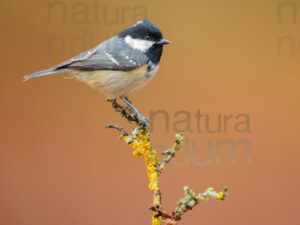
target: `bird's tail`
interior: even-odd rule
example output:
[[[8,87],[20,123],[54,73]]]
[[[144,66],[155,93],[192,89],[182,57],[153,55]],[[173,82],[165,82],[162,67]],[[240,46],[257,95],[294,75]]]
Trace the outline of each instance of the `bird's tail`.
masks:
[[[24,76],[24,81],[26,81],[32,78],[40,77],[42,76],[53,75],[61,73],[69,72],[73,70],[74,69],[67,68],[55,69],[52,68],[48,69],[40,71]]]

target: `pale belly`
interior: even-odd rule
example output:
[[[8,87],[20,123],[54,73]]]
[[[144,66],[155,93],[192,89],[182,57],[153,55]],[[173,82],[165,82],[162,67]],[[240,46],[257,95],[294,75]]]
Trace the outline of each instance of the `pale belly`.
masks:
[[[144,65],[134,70],[128,71],[108,71],[104,70],[92,71],[77,71],[72,72],[73,76],[78,80],[83,82],[94,88],[99,90],[107,96],[114,98],[124,95],[128,94],[141,88],[147,84],[155,74],[159,68],[151,73],[150,76],[146,76],[147,66],[148,65]]]

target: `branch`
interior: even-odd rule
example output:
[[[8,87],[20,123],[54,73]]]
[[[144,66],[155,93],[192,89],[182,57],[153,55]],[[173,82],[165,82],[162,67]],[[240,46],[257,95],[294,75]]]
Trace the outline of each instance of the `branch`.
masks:
[[[223,191],[218,193],[212,188],[211,187],[206,189],[204,193],[201,193],[196,196],[193,190],[192,190],[188,188],[190,187],[186,186],[184,187],[185,197],[181,199],[180,199],[178,203],[177,203],[179,207],[175,209],[175,212],[173,218],[176,222],[177,221],[181,220],[181,216],[187,211],[192,209],[195,206],[204,200],[211,198],[213,199],[220,200],[224,200],[228,194],[226,186]]]
[[[172,158],[174,158],[177,151],[182,147],[181,145],[184,139],[184,134],[182,133],[178,134],[176,134],[175,139],[175,143],[172,148],[167,150],[161,153],[165,156],[165,157],[159,168],[160,172],[162,172],[166,165],[170,162]]]
[[[108,124],[106,128],[112,128],[122,132],[121,138],[134,149],[133,154],[136,158],[144,157],[145,162],[147,169],[147,174],[149,181],[148,187],[152,191],[154,200],[150,208],[153,212],[152,225],[176,225],[186,211],[190,210],[195,206],[204,200],[211,198],[219,200],[224,200],[227,195],[227,188],[224,188],[223,192],[217,192],[212,188],[205,189],[205,192],[197,195],[190,189],[186,186],[184,187],[185,197],[179,200],[178,206],[172,214],[169,214],[163,211],[162,207],[161,196],[159,185],[159,177],[167,164],[168,164],[182,146],[181,145],[184,139],[184,135],[183,133],[175,135],[175,142],[172,148],[167,150],[162,153],[165,156],[162,163],[159,162],[156,152],[152,147],[150,141],[147,127],[143,121],[139,117],[143,116],[137,111],[121,105],[114,99],[107,99],[112,103],[112,107],[124,117],[132,124],[135,124],[135,128],[132,131],[130,136],[121,126]]]
[[[135,157],[139,158],[144,155],[145,162],[147,169],[147,173],[149,181],[148,187],[152,191],[154,199],[153,203],[161,207],[161,194],[160,189],[158,184],[160,172],[159,174],[159,164],[157,155],[155,150],[153,149],[149,139],[149,135],[147,129],[142,121],[138,119],[138,115],[133,111],[129,108],[121,105],[114,99],[108,99],[108,101],[112,102],[112,106],[116,111],[121,113],[121,116],[126,118],[129,122],[135,124],[136,126],[130,135],[123,129],[117,125],[109,125],[106,127],[116,129],[122,132],[121,138],[134,149],[133,154]],[[162,216],[158,212],[154,212],[152,219],[152,225],[160,225],[162,220]]]

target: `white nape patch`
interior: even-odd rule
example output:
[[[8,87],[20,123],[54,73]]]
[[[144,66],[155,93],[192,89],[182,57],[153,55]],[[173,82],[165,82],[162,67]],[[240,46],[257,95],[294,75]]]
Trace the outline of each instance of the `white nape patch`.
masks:
[[[131,47],[134,49],[141,50],[139,51],[145,52],[152,47],[155,42],[149,40],[135,39],[133,38],[129,35],[128,34],[125,38],[125,42]]]
[[[105,51],[105,55],[113,62],[117,65],[120,65],[118,61],[109,53]]]
[[[137,21],[136,24],[135,24],[131,27],[134,27],[141,23],[143,23],[142,19],[141,21]]]

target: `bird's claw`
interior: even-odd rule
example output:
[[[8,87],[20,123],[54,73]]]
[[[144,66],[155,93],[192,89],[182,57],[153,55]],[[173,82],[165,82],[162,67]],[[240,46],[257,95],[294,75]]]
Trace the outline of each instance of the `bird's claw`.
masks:
[[[138,124],[140,124],[147,129],[148,129],[149,125],[149,121],[148,118],[144,117],[132,104],[128,99],[127,97],[123,96],[119,98],[121,99],[121,100],[126,103],[126,104],[129,108],[132,113],[135,114],[138,120]]]
[[[138,115],[139,122],[146,128],[148,129],[149,125],[149,121],[147,117],[145,117],[140,114],[141,115]]]

